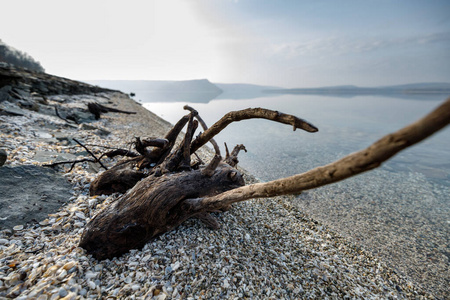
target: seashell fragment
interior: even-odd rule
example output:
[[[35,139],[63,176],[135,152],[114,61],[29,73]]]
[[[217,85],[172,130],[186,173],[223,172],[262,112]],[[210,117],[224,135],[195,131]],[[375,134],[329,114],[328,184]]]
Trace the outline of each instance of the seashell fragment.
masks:
[[[18,231],[19,231],[23,230],[24,226],[22,225],[17,225],[13,227],[13,230]]]
[[[64,270],[68,270],[72,268],[78,264],[74,261],[69,261],[71,262],[67,262],[63,267]]]
[[[49,220],[47,219],[44,220],[38,223],[40,224],[38,225],[45,226],[49,224]]]

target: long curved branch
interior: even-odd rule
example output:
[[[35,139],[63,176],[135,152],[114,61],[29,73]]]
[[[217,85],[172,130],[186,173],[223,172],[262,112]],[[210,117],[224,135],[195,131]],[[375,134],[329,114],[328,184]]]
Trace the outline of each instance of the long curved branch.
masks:
[[[192,211],[213,211],[229,205],[233,203],[242,201],[253,198],[264,198],[290,194],[298,194],[305,190],[316,188],[325,185],[333,183],[378,167],[384,162],[399,152],[425,139],[446,126],[450,123],[450,97],[436,109],[423,118],[410,125],[391,134],[385,136],[364,150],[351,154],[330,164],[313,169],[304,173],[264,183],[255,184],[234,189],[215,196],[195,199],[190,199],[185,202],[186,209]]]
[[[297,117],[275,111],[262,108],[250,108],[242,110],[229,112],[193,141],[191,145],[191,153],[193,153],[209,141],[231,123],[243,120],[259,118],[275,121],[293,126],[294,131],[298,128],[302,129],[308,132],[317,132],[318,128],[306,121]]]

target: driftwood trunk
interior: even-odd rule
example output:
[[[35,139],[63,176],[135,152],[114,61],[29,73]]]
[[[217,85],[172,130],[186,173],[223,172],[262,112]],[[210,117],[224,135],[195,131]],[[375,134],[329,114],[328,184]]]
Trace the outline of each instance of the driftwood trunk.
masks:
[[[261,117],[271,120],[288,124],[312,132],[318,131],[315,127],[305,121],[292,116],[262,109],[251,109],[228,114],[198,137],[191,142],[195,126],[193,119],[197,112],[191,112],[186,136],[180,147],[169,155],[165,146],[146,152],[139,159],[129,160],[134,162],[153,161],[147,168],[150,173],[109,207],[103,210],[89,222],[81,238],[80,245],[99,260],[121,255],[131,249],[140,248],[149,240],[176,227],[189,218],[194,217],[200,218],[211,227],[218,227],[217,223],[208,213],[227,210],[233,203],[253,198],[262,198],[288,194],[297,194],[303,191],[339,181],[355,175],[375,168],[400,151],[426,138],[450,123],[450,99],[424,118],[394,133],[387,135],[366,149],[349,155],[331,164],[313,169],[305,173],[273,181],[245,186],[241,174],[234,168],[238,151],[245,149],[240,144],[223,160],[218,153],[208,166],[194,170],[190,169],[190,155],[207,142],[231,122],[256,117]],[[158,163],[149,153],[159,152]]]

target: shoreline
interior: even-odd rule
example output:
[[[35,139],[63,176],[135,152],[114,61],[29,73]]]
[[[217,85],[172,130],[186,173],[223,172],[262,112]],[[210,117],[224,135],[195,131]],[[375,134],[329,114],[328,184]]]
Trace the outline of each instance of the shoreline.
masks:
[[[67,173],[68,167],[57,167],[59,174],[72,184],[71,196],[66,203],[43,220],[11,230],[1,230],[0,235],[0,297],[34,298],[39,299],[80,299],[104,297],[138,299],[167,299],[222,298],[226,299],[250,297],[255,299],[342,298],[414,298],[433,299],[432,295],[397,274],[384,263],[353,243],[301,212],[293,203],[293,197],[278,197],[267,199],[256,199],[233,205],[231,210],[216,215],[221,226],[219,230],[210,230],[196,220],[189,220],[174,230],[151,241],[141,250],[134,250],[114,260],[97,261],[89,256],[77,245],[85,224],[101,209],[116,199],[118,195],[89,197],[89,184],[97,174],[99,168],[88,163],[76,165],[71,173]],[[7,148],[8,156],[6,167],[26,164],[38,166],[43,163],[35,160],[37,151],[78,154],[84,150],[56,136],[77,137],[90,146],[95,153],[103,151],[103,146],[126,147],[133,136],[163,136],[171,125],[120,92],[94,95],[49,96],[47,102],[76,107],[94,99],[106,101],[118,109],[136,111],[137,115],[108,114],[86,126],[71,127],[57,117],[30,110],[23,116],[0,116],[1,133],[0,138],[2,148]],[[256,180],[247,173],[245,177],[247,184]],[[204,148],[201,156],[210,157],[210,152]],[[42,137],[46,132],[50,137]]]

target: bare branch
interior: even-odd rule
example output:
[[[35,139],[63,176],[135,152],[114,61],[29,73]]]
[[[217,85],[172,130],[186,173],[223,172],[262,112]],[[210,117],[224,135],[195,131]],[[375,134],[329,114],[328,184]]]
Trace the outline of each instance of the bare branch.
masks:
[[[78,139],[73,138],[74,141],[85,149],[88,153],[89,154],[95,159],[95,162],[98,162],[101,166],[102,167],[106,170],[107,170],[109,169],[105,166],[103,164],[87,147],[77,140]]]
[[[150,147],[148,146],[154,147],[163,148],[170,142],[166,139],[158,138],[148,138],[142,140],[142,145],[145,147]]]
[[[72,165],[68,172],[71,172],[75,165],[75,164],[83,162],[96,162],[95,160],[86,158],[84,159],[70,161],[66,161],[56,162],[49,164],[44,164],[41,166],[49,167],[53,167],[58,165],[67,164],[72,164]]]
[[[185,202],[186,209],[192,211],[213,211],[225,206],[252,198],[265,198],[288,194],[298,194],[305,190],[316,188],[325,185],[333,183],[378,167],[384,162],[400,151],[405,149],[425,139],[446,126],[450,123],[450,98],[433,111],[423,118],[412,124],[391,134],[387,135],[365,149],[347,156],[330,164],[313,169],[307,172],[289,177],[268,182],[255,184],[234,189],[215,196],[195,199],[190,199]]]
[[[161,170],[163,174],[165,173],[174,171],[178,169],[181,170],[190,170],[190,146],[192,139],[194,133],[198,126],[198,121],[193,119],[195,117],[191,116],[189,121],[187,130],[182,143],[179,144],[177,149],[171,154],[167,158],[161,165]]]
[[[164,148],[154,148],[150,153],[148,156],[151,159],[158,159],[157,165],[158,164],[162,163],[170,152],[175,144],[177,137],[181,131],[188,121],[190,116],[191,115],[185,115],[180,119],[166,135],[165,138],[168,142]]]
[[[136,112],[125,111],[110,107],[105,106],[98,103],[92,102],[94,103],[89,103],[87,104],[89,112],[90,112],[94,115],[97,120],[100,119],[101,114],[104,113],[112,112],[128,114],[136,114]]]
[[[197,113],[195,116],[204,130],[206,131],[208,128],[206,124],[199,114]],[[214,139],[212,137],[209,141],[213,146],[216,153],[216,154],[220,155],[220,149],[218,145]],[[183,108],[192,112],[197,112],[196,110],[188,105],[185,105]]]
[[[140,137],[136,137],[134,142],[133,143],[136,150],[137,151],[142,155],[146,155],[150,152],[145,148],[152,146],[151,147],[163,148],[167,146],[169,142],[167,139],[155,138],[148,138],[141,140],[141,138]]]
[[[218,166],[221,161],[221,156],[216,154],[207,166],[201,171],[204,176],[210,177],[213,175],[215,170]]]
[[[99,158],[99,160],[103,158],[105,156],[109,158],[112,158],[116,156],[136,157],[140,156],[139,155],[139,154],[126,149],[116,149],[103,153]]]
[[[225,162],[231,166],[235,168],[238,163],[238,155],[241,150],[247,151],[244,145],[242,144],[236,145],[233,150],[231,154],[229,154],[228,149],[226,143],[225,144],[227,155],[225,159]]]
[[[281,123],[287,124],[293,126],[294,131],[298,128],[302,129],[308,132],[317,132],[318,130],[314,125],[304,120],[294,116],[262,108],[250,108],[242,110],[229,112],[217,122],[204,132],[195,140],[193,142],[191,146],[191,153],[196,151],[210,140],[232,122],[250,119],[259,118],[270,120]]]
[[[55,104],[54,109],[55,107],[55,112],[56,116],[63,120],[69,124],[71,125],[75,124],[79,124],[74,120],[70,120],[70,121],[67,119],[62,117],[59,112],[57,107]]]

